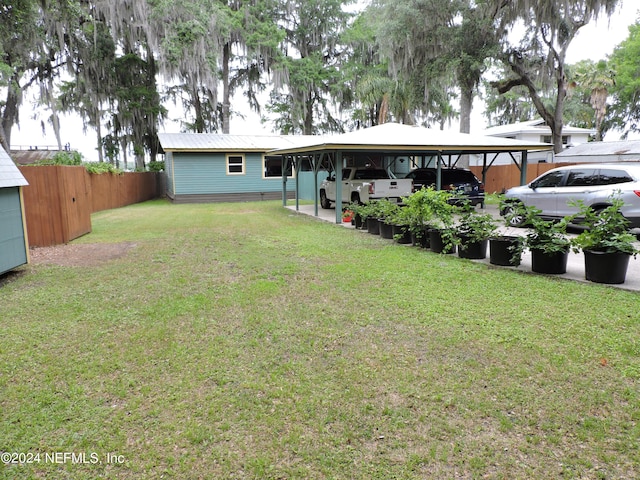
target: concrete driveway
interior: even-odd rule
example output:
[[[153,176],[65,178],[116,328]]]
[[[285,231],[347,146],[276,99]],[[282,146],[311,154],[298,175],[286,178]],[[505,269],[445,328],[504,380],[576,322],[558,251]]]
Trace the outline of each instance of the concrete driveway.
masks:
[[[569,255],[567,266],[567,273],[560,275],[550,275],[550,276],[563,278],[586,283],[593,283],[586,280],[584,276],[584,261],[582,253],[576,254],[572,252]],[[640,256],[630,259],[625,283],[617,285],[609,285],[612,287],[634,291],[640,291]],[[524,272],[531,273],[531,252],[525,251],[522,257],[522,262],[520,266],[516,267],[506,267],[491,265],[488,258],[481,260],[472,260],[475,262],[484,263],[491,268],[506,268]],[[332,223],[337,226],[341,226],[344,228],[356,229],[349,223],[343,223],[340,225],[335,224],[335,209],[324,210],[318,207],[318,219]],[[513,235],[525,235],[526,229],[521,228],[515,228],[501,227],[500,229],[504,234]],[[314,205],[300,205],[299,209],[297,213],[308,215],[314,217]],[[491,213],[497,218],[501,218],[498,213],[497,206],[493,205],[488,205],[480,211]],[[295,205],[285,207],[296,213],[296,211]],[[363,235],[367,231],[362,231]]]

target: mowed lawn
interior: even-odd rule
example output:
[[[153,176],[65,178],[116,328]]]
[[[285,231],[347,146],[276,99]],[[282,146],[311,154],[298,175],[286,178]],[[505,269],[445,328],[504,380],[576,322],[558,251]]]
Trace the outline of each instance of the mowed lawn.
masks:
[[[74,244],[136,244],[123,257],[85,266],[32,265],[0,280],[0,453],[22,453],[23,464],[0,464],[0,478],[95,479],[423,479],[486,478],[497,479],[619,479],[640,477],[640,299],[638,293],[496,268],[393,243],[362,232],[341,228],[284,210],[279,202],[195,205],[177,205],[156,201],[94,214],[92,232]]]

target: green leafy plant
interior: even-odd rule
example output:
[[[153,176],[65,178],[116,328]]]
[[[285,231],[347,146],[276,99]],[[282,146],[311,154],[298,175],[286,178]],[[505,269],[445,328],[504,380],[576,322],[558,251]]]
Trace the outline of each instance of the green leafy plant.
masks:
[[[582,220],[586,229],[572,240],[572,247],[574,251],[584,250],[611,253],[624,253],[635,256],[639,251],[634,243],[636,239],[628,230],[628,222],[620,210],[625,202],[615,195],[611,200],[611,204],[605,208],[597,210],[585,205],[583,201],[572,202],[580,209],[578,215]]]
[[[400,207],[396,204],[387,199],[382,199],[371,202],[374,206],[374,212],[377,218],[385,222],[390,221],[399,213]]]
[[[470,205],[467,202],[462,208],[462,212],[454,228],[456,235],[456,242],[460,243],[461,239],[472,243],[486,240],[496,233],[497,229],[497,223],[493,215],[486,213],[479,213]]]
[[[405,206],[403,209],[403,214],[407,220],[410,230],[418,239],[425,235],[425,229],[428,228],[433,218],[434,214],[429,202],[429,197],[434,190],[431,188],[422,188],[411,195],[402,199]]]

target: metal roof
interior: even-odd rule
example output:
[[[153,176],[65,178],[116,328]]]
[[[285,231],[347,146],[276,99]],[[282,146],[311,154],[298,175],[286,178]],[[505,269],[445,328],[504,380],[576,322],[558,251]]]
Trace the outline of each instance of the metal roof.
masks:
[[[532,142],[480,135],[475,135],[393,123],[384,124],[344,134],[320,137],[308,137],[308,140],[294,147],[282,147],[271,153],[278,154],[309,153],[315,151],[338,150],[397,151],[412,152],[439,152],[456,153],[460,152],[469,153],[548,150],[553,147],[548,143]]]
[[[0,145],[0,188],[23,186],[29,185],[28,183],[13,161],[2,147]]]
[[[511,124],[497,126],[488,128],[481,133],[484,135],[503,137],[524,134],[532,134],[551,135],[551,128],[541,119],[537,119],[524,122],[519,122]],[[587,129],[565,125],[563,128],[563,134],[583,134],[588,135],[597,133],[595,129]]]
[[[640,140],[630,140],[628,141],[598,142],[591,142],[578,145],[567,149],[560,153],[556,154],[556,157],[593,156],[600,156],[604,155],[615,156],[633,156],[640,157]]]
[[[276,149],[293,147],[313,136],[267,135],[238,135],[203,133],[159,133],[158,136],[163,149],[167,151],[192,151],[215,152],[246,152],[250,151],[265,152]]]

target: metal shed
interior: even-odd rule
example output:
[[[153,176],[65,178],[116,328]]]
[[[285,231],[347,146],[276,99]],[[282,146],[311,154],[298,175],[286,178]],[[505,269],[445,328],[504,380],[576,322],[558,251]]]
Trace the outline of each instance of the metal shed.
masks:
[[[438,169],[437,189],[441,183],[440,168],[455,166],[464,155],[475,154],[483,156],[482,171],[483,183],[487,171],[501,153],[509,154],[513,162],[519,167],[521,184],[526,183],[527,155],[530,151],[551,150],[551,144],[445,131],[394,123],[388,123],[339,135],[311,138],[295,147],[283,148],[269,152],[273,155],[282,155],[284,161],[292,161],[298,171],[303,162],[310,163],[315,174],[315,213],[318,214],[318,173],[327,162],[331,163],[336,174],[336,183],[341,182],[342,169],[335,166],[344,167],[345,157],[351,155],[380,155],[391,159],[406,158],[417,167],[432,165]],[[341,223],[342,203],[339,195],[336,204],[336,223]],[[283,176],[283,203],[286,207],[286,190],[287,178]],[[512,152],[520,152],[520,161],[514,156]],[[296,194],[296,207],[300,198]]]
[[[0,274],[4,273],[29,262],[28,242],[24,208],[22,188],[29,184],[4,149],[0,145]]]

